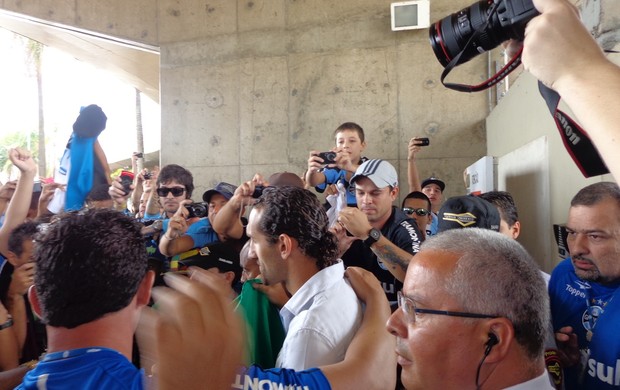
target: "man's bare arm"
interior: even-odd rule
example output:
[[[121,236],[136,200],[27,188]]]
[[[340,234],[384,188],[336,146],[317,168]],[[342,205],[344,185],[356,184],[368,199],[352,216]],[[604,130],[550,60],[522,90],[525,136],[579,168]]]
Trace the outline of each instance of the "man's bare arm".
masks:
[[[522,59],[526,69],[546,85],[557,91],[574,113],[593,141],[616,180],[620,179],[620,127],[620,112],[617,108],[620,104],[620,68],[607,59],[599,46],[581,22],[576,8],[567,0],[534,0],[534,5],[542,13],[527,24]]]

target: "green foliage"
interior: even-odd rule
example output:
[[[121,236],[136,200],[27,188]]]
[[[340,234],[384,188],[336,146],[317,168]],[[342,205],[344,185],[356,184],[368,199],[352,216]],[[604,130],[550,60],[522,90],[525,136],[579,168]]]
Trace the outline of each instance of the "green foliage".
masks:
[[[37,160],[38,154],[38,146],[39,138],[38,131],[33,131],[29,133],[19,132],[8,133],[0,138],[0,171],[7,173],[10,171],[12,164],[8,157],[8,151],[12,148],[19,147],[30,151],[36,161]]]

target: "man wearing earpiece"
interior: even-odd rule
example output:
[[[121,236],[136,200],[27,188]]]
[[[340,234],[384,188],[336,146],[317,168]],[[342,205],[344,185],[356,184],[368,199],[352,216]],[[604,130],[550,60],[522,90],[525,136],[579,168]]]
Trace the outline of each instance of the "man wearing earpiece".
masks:
[[[419,252],[409,264],[403,288],[398,297],[399,309],[393,313],[386,327],[397,339],[396,353],[402,369],[401,379],[406,389],[553,389],[545,369],[543,346],[546,327],[549,320],[549,300],[545,290],[545,284],[533,259],[520,244],[496,232],[484,229],[473,228],[449,230],[427,239]]]

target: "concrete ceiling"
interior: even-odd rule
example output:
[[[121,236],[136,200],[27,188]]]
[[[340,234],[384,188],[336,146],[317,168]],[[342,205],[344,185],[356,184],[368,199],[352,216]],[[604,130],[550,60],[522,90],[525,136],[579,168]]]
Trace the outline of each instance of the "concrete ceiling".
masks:
[[[159,48],[99,35],[94,33],[33,18],[5,11],[0,11],[0,27],[14,32],[68,53],[76,58],[113,73],[116,77],[137,88],[156,102],[159,102]]]

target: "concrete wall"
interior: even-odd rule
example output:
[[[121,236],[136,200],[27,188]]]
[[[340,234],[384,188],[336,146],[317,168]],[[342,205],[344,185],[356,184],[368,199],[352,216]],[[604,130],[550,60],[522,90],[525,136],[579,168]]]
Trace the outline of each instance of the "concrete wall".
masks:
[[[406,147],[408,139],[417,134],[431,137],[431,145],[419,164],[423,175],[436,174],[448,182],[448,195],[463,191],[462,169],[483,155],[486,149],[483,122],[486,104],[485,95],[467,95],[446,90],[439,83],[441,69],[429,45],[426,30],[394,33],[390,31],[389,0],[239,1],[222,0],[205,2],[160,2],[160,17],[162,134],[162,163],[177,162],[190,168],[199,179],[199,185],[209,187],[221,180],[234,183],[249,180],[256,171],[267,175],[284,169],[300,174],[305,170],[309,149],[326,150],[333,146],[332,132],[342,122],[355,121],[365,129],[368,143],[367,156],[388,159],[399,167],[401,179],[406,184]],[[432,20],[467,5],[468,1],[434,1]],[[477,83],[485,74],[484,58],[462,69],[462,78]]]
[[[287,170],[301,174],[305,169],[308,151],[312,149],[326,150],[333,146],[332,132],[342,122],[355,121],[366,130],[368,146],[366,156],[388,159],[398,167],[406,193],[406,145],[410,137],[417,135],[431,137],[431,146],[418,157],[422,176],[437,175],[447,182],[446,196],[463,193],[462,169],[483,156],[486,150],[484,119],[487,113],[486,95],[456,93],[443,88],[439,81],[441,69],[430,47],[426,30],[390,32],[390,1],[382,0],[131,0],[40,0],[36,1],[0,0],[0,8],[91,31],[160,47],[161,58],[160,95],[162,119],[161,159],[163,164],[174,162],[188,167],[196,177],[197,195],[220,180],[236,183],[250,179],[256,171],[268,175],[276,171]],[[482,57],[458,69],[454,80],[476,83],[486,78],[486,61]],[[471,0],[433,0],[430,19],[436,20],[471,4]]]
[[[88,0],[0,0],[0,9],[22,14],[54,24],[64,25],[95,32],[99,34],[107,35],[155,46],[158,46],[158,13],[157,2],[152,0],[102,0],[98,1]]]

